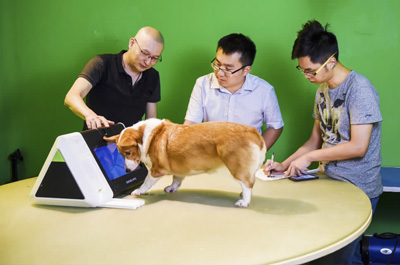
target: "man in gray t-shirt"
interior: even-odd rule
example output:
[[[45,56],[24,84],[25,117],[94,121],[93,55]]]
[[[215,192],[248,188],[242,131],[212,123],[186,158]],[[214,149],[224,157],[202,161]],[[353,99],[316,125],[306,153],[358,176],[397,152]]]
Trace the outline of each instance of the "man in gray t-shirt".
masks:
[[[382,192],[382,187],[380,175],[381,155],[380,156],[381,138],[381,124],[382,118],[379,107],[379,97],[375,87],[371,84],[367,78],[356,72],[351,71],[340,85],[334,88],[330,88],[327,83],[322,84],[317,90],[313,117],[319,121],[322,140],[322,148],[327,148],[350,141],[352,132],[351,130],[352,126],[364,124],[371,124],[372,126],[368,148],[364,156],[340,160],[335,160],[327,162],[321,162],[321,167],[324,172],[329,176],[337,179],[349,181],[361,189],[367,194],[369,198],[377,198]]]
[[[292,59],[298,58],[298,70],[312,83],[320,85],[316,94],[313,116],[315,120],[311,136],[306,143],[282,163],[267,161],[264,170],[268,172],[272,171],[283,172],[287,175],[293,176],[305,174],[306,168],[313,162],[317,161],[321,164],[320,168],[330,177],[351,182],[365,192],[370,199],[377,199],[383,190],[380,173],[381,157],[380,151],[381,143],[381,124],[382,118],[379,107],[379,96],[375,88],[366,77],[345,67],[338,59],[339,52],[336,38],[334,34],[328,31],[318,21],[308,21],[299,32],[293,47]]]
[[[307,22],[299,32],[292,51],[292,59],[298,59],[298,64],[297,68],[311,83],[320,84],[316,94],[313,116],[315,120],[310,138],[293,154],[282,163],[267,161],[264,168],[264,172],[285,172],[285,176],[295,176],[305,174],[305,170],[311,163],[316,161],[320,162],[320,167],[329,177],[350,182],[364,191],[370,199],[373,212],[383,188],[380,174],[381,156],[380,152],[381,142],[381,123],[382,119],[379,107],[379,97],[376,90],[366,77],[347,68],[339,62],[339,51],[336,36],[332,33],[327,31],[327,26],[323,26],[315,20]],[[356,258],[360,253],[356,251],[357,240],[339,250],[313,262],[313,264],[353,264],[353,259],[357,264],[362,262]]]

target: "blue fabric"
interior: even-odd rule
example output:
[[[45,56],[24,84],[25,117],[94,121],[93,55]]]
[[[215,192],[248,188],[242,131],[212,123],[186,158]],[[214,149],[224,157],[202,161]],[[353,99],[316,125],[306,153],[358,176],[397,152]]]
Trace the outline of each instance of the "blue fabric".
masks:
[[[384,191],[399,192],[400,192],[400,168],[398,167],[381,167],[381,171],[380,169],[382,179],[382,183],[384,187]]]

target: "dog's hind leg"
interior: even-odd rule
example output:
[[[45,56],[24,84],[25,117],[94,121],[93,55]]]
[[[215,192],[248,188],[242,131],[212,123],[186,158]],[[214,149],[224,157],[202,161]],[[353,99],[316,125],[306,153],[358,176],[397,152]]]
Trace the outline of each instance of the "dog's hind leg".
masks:
[[[236,202],[235,205],[241,207],[248,207],[250,203],[252,194],[252,189],[255,182],[255,173],[262,164],[262,159],[261,153],[265,153],[265,149],[260,150],[260,146],[253,144],[249,144],[251,145],[241,147],[243,148],[237,151],[232,155],[228,148],[219,148],[219,155],[221,159],[224,163],[232,175],[240,184],[242,188],[241,199]]]
[[[252,189],[247,187],[242,181],[239,181],[240,184],[242,188],[242,194],[241,192],[242,199],[238,200],[235,204],[236,206],[241,207],[248,207],[250,203],[251,199],[252,191]]]
[[[168,193],[176,192],[179,188],[181,185],[181,184],[185,177],[182,177],[174,175],[173,177],[173,181],[171,185],[166,187],[165,187],[164,191]]]
[[[159,177],[155,178],[149,173],[146,178],[144,182],[139,189],[134,190],[131,194],[134,195],[140,195],[144,194],[160,179]]]

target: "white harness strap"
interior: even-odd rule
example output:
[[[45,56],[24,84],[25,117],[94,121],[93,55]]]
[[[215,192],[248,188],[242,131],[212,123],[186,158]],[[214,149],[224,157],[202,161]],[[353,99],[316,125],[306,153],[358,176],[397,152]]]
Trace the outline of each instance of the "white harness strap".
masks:
[[[117,142],[120,142],[122,136],[126,129],[126,128],[122,130],[120,134]]]

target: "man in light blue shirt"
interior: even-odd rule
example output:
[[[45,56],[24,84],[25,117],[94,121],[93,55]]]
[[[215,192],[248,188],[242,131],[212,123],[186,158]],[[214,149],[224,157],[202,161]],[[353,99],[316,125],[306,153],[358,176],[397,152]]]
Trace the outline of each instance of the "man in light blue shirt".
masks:
[[[252,126],[258,130],[262,134],[268,150],[274,144],[281,134],[284,125],[277,98],[273,87],[266,81],[256,76],[249,74],[256,54],[256,48],[253,42],[247,37],[241,34],[231,34],[219,39],[216,56],[211,62],[214,72],[198,78],[192,92],[186,115],[184,124],[193,124],[210,121],[228,121]],[[266,124],[266,129],[263,134],[261,129],[264,123]]]

